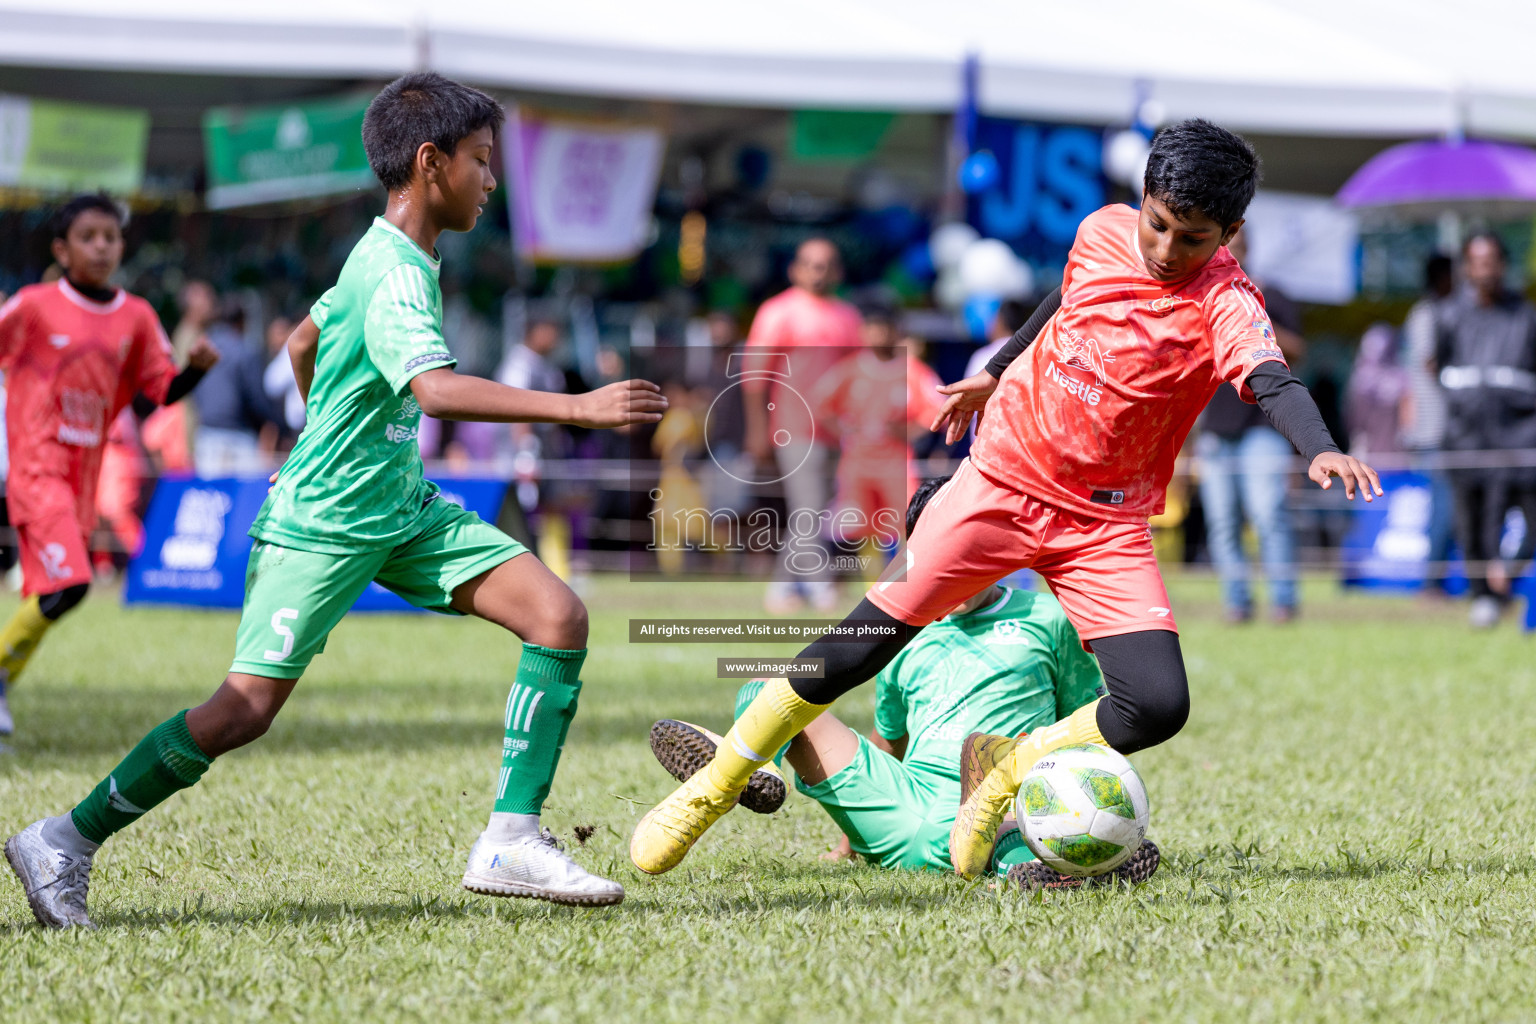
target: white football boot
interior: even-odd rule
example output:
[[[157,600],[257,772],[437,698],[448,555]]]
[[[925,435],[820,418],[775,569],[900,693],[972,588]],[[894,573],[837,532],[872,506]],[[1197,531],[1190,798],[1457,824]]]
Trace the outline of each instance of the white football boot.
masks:
[[[624,890],[619,883],[589,873],[571,859],[547,828],[537,835],[506,842],[491,840],[482,833],[472,849],[462,884],[465,889],[484,895],[541,899],[560,904],[580,906],[602,906],[616,904],[624,899]]]
[[[93,929],[97,926],[87,916],[87,895],[92,860],[91,856],[75,857],[50,845],[43,835],[44,819],[35,822],[7,840],[4,847],[7,860],[23,886],[29,903],[37,920],[46,927],[63,929],[78,926]]]
[[[14,728],[12,716],[9,710],[7,696],[7,688],[4,681],[0,679],[0,737],[10,736]]]

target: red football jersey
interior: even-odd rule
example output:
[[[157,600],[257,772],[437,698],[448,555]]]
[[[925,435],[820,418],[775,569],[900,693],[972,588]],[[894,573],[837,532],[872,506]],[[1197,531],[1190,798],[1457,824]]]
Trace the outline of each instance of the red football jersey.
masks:
[[[73,510],[87,529],[95,523],[95,491],[107,429],[137,392],[162,403],[176,372],[167,338],[152,308],[142,299],[120,290],[109,303],[93,302],[63,281],[23,288],[0,309],[0,369],[5,373],[7,392],[6,423],[10,462],[7,496],[12,522],[24,523],[73,504]]]
[[[1259,292],[1224,247],[1191,279],[1170,286],[1148,275],[1136,242],[1137,210],[1117,204],[1091,214],[1081,225],[1062,277],[1062,305],[1030,347],[1009,367],[987,405],[971,458],[988,477],[1052,505],[1111,521],[1136,522],[1163,511],[1165,493],[1177,455],[1195,421],[1222,381],[1230,382],[1247,402],[1255,400],[1245,384],[1249,372],[1262,361],[1284,361]]]
[[[813,393],[811,403],[817,414],[832,420],[839,438],[842,457],[894,458],[904,460],[910,456],[907,428],[911,423],[927,427],[945,399],[935,391],[941,381],[930,367],[906,353],[889,360],[881,360],[866,349],[844,358],[824,374]]]
[[[843,356],[841,349],[861,346],[859,312],[851,305],[834,297],[821,297],[794,286],[762,303],[754,319],[745,346],[743,392],[756,393],[769,392],[769,429],[775,432],[784,431],[796,439],[814,437],[814,425],[805,402],[793,396],[810,394],[823,374]],[[783,369],[778,376],[765,375],[777,367],[766,355],[777,352],[783,354]],[[785,394],[786,387],[795,393]]]

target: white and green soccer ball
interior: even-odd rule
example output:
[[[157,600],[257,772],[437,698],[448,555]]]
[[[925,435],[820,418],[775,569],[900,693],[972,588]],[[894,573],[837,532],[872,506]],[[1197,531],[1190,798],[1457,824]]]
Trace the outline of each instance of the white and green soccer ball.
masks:
[[[1082,743],[1057,749],[1038,760],[1024,779],[1015,800],[1015,811],[1023,837],[1031,850],[1045,865],[1065,874],[1084,877],[1110,872],[1132,856],[1140,845],[1149,825],[1149,805],[1143,781],[1127,759],[1107,747]]]

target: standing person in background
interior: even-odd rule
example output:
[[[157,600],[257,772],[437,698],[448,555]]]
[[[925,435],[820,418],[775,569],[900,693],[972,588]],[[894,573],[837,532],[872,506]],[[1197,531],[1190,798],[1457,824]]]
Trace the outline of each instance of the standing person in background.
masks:
[[[1433,594],[1443,585],[1452,529],[1454,501],[1447,473],[1440,460],[1445,439],[1447,415],[1445,395],[1434,366],[1440,305],[1453,293],[1453,260],[1438,252],[1425,261],[1425,293],[1410,310],[1402,329],[1402,360],[1409,388],[1403,407],[1403,446],[1413,455],[1412,464],[1428,478],[1431,498],[1427,584]]]
[[[840,361],[818,380],[810,395],[811,404],[840,445],[834,511],[830,522],[833,543],[842,547],[871,540],[894,543],[903,537],[900,526],[918,484],[912,442],[925,433],[944,401],[937,389],[943,384],[933,370],[900,346],[896,310],[873,304],[863,310],[862,337],[865,347]]]
[[[1368,328],[1362,337],[1346,389],[1344,409],[1352,454],[1361,459],[1402,452],[1401,437],[1409,386],[1407,375],[1400,363],[1398,333],[1390,324],[1378,323]]]
[[[1000,304],[992,322],[989,333],[992,340],[978,348],[968,360],[965,376],[971,377],[982,371],[1001,348],[1022,328],[1029,318],[1031,310],[1028,304],[1018,299],[1005,299]]]
[[[732,372],[739,372],[743,339],[736,315],[729,310],[715,309],[707,318],[711,349],[708,367],[697,389],[705,414],[706,441],[710,458],[702,470],[702,482],[710,511],[745,513],[751,504],[752,494],[748,481],[754,479],[750,465],[745,465],[745,415],[741,388],[735,388]]]
[[[1261,559],[1270,589],[1271,618],[1278,623],[1293,620],[1298,608],[1294,538],[1286,499],[1293,447],[1272,425],[1258,406],[1243,401],[1234,388],[1218,388],[1199,421],[1200,433],[1195,444],[1200,476],[1200,492],[1212,559],[1221,582],[1224,611],[1228,623],[1250,622],[1254,614],[1247,559],[1242,547],[1242,528],[1245,514],[1258,536]],[[1276,345],[1292,368],[1304,360],[1305,350],[1298,306],[1278,288],[1255,280],[1263,296]],[[1240,265],[1246,256],[1245,231],[1240,229],[1227,248]]]
[[[277,421],[270,426],[273,430],[287,435],[285,445],[282,437],[274,444],[265,445],[270,450],[291,448],[293,438],[302,431],[306,421],[305,401],[299,388],[291,360],[287,351],[287,339],[297,325],[289,316],[279,315],[269,322],[266,332],[268,362],[263,373],[263,389],[270,402]]]
[[[541,509],[535,538],[538,557],[562,579],[569,579],[572,572],[570,563],[571,529],[563,510],[559,508],[562,496],[560,486],[542,478],[542,466],[570,455],[573,447],[568,429],[557,423],[512,423],[509,429],[518,479],[517,494],[525,514]],[[547,393],[566,393],[566,377],[553,357],[562,340],[561,325],[553,319],[544,317],[529,321],[522,341],[505,355],[497,372],[497,382],[509,387]]]
[[[264,389],[263,378],[266,366],[265,354],[248,344],[244,336],[244,312],[232,304],[223,317],[208,330],[207,337],[220,354],[219,364],[210,372],[195,396],[199,423],[195,434],[194,457],[197,472],[206,478],[264,472],[266,462],[259,446],[260,431],[277,417]]]
[[[745,348],[755,357],[778,355],[787,362],[788,378],[755,373],[742,381],[747,451],[761,467],[777,467],[766,476],[782,481],[787,520],[807,513],[818,516],[827,508],[832,470],[832,452],[816,435],[814,416],[802,397],[847,350],[861,345],[859,312],[833,294],[842,279],[842,261],[837,247],[827,238],[815,237],[802,241],[788,270],[791,287],[764,302],[754,318]],[[824,570],[801,580],[791,564],[792,546],[786,544],[765,597],[765,607],[772,614],[787,614],[799,608],[807,595],[817,611],[833,611],[837,594]],[[771,362],[747,360],[749,366],[767,371]]]
[[[1506,287],[1507,253],[1501,240],[1489,232],[1470,237],[1463,248],[1464,289],[1442,305],[1435,360],[1447,399],[1446,450],[1494,457],[1494,465],[1453,465],[1450,474],[1455,497],[1456,532],[1466,562],[1472,600],[1469,618],[1473,628],[1490,628],[1496,625],[1509,598],[1510,573],[1501,561],[1500,544],[1506,511],[1513,505],[1521,507],[1528,524],[1536,524],[1536,467],[1514,450],[1536,448],[1536,306]],[[1516,562],[1529,558],[1536,541],[1536,529],[1527,529]]]

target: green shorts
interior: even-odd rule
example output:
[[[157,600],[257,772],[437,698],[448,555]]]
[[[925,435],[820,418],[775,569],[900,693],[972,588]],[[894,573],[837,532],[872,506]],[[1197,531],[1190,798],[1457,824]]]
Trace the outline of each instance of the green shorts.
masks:
[[[256,541],[249,556],[245,597],[231,672],[278,678],[297,678],[324,647],[327,636],[373,580],[417,607],[450,614],[453,591],[462,584],[528,550],[521,544],[457,504],[438,498],[423,509],[420,530],[413,538],[393,548],[347,554],[319,553]]]
[[[809,786],[796,777],[796,789],[820,803],[850,840],[851,849],[876,865],[892,868],[952,870],[948,838],[958,810],[960,788],[958,777],[949,778],[927,770],[913,769],[877,747],[860,734],[858,751],[851,764],[819,783]],[[998,844],[994,857],[993,870],[1005,871],[1011,863],[1034,858],[1013,832]]]

